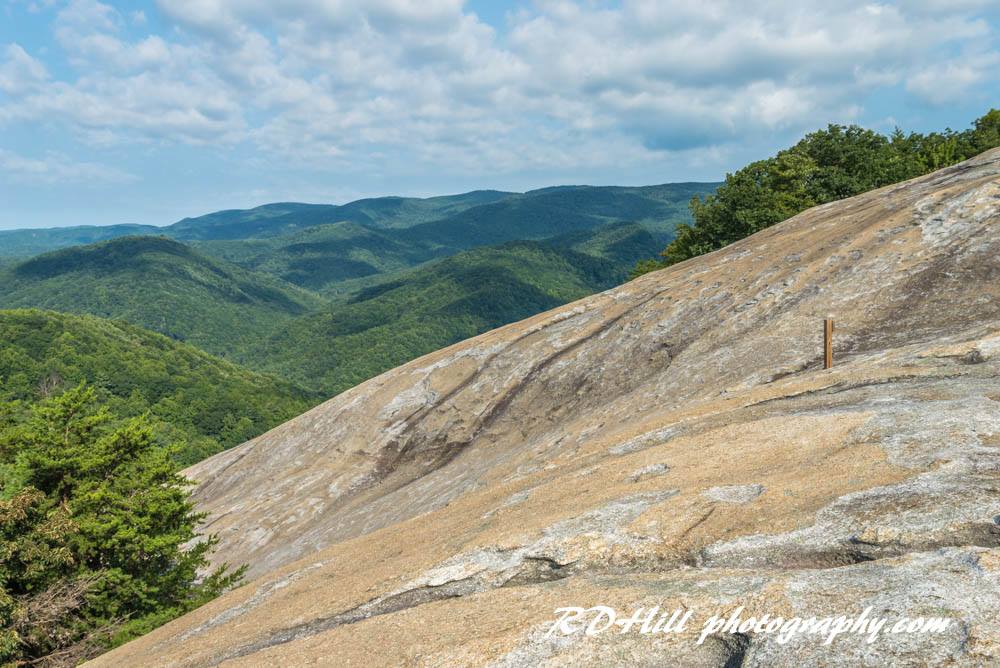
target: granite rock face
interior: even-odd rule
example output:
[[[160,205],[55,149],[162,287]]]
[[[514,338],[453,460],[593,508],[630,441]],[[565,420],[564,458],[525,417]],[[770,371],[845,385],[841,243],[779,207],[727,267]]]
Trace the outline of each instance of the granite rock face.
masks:
[[[613,665],[760,666],[994,665],[1000,663],[1000,213],[1000,149],[926,177],[813,209],[712,254],[640,278],[613,290],[457,344],[382,375],[253,440],[189,469],[208,530],[222,538],[215,560],[250,564],[250,581],[233,592],[95,661],[94,665],[399,665],[464,666]],[[952,620],[943,633],[884,635],[872,641],[845,634],[828,645],[808,636],[781,643],[769,633],[716,634],[697,644],[701,621],[742,608],[744,615],[853,616],[868,608],[887,619],[939,616]],[[606,605],[627,613],[642,606],[693,610],[691,630],[676,634],[547,635],[558,607]],[[835,368],[822,369],[822,321],[835,319]]]

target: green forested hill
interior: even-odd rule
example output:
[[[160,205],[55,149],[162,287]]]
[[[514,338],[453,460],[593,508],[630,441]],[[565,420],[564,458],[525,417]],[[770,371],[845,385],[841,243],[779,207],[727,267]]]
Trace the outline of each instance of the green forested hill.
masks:
[[[201,252],[220,258],[251,270],[268,273],[287,281],[311,290],[324,290],[344,282],[408,268],[433,258],[441,253],[435,253],[419,243],[411,243],[398,239],[396,231],[376,229],[353,222],[340,222],[312,227],[296,233],[271,239],[221,240],[193,242]]]
[[[252,347],[245,356],[263,369],[332,395],[416,357],[486,331],[610,287],[623,281],[629,268],[656,242],[650,233],[637,224],[611,226],[590,234],[578,234],[545,242],[521,241],[466,251],[394,277],[360,292],[349,300],[289,322],[273,336]]]
[[[633,223],[619,223],[609,225],[590,231],[570,233],[549,239],[546,243],[557,248],[563,248],[607,260],[618,266],[628,266],[634,258],[644,256],[651,244],[656,244],[665,238],[671,238],[673,234],[651,232],[641,224]]]
[[[30,402],[86,381],[98,390],[101,400],[115,413],[125,418],[149,412],[158,424],[160,432],[183,445],[176,456],[185,465],[242,442],[302,412],[319,402],[320,396],[273,377],[255,373],[188,346],[128,324],[90,317],[35,310],[0,310],[0,401],[8,408],[18,401]]]
[[[671,239],[675,226],[690,222],[689,199],[712,192],[715,184],[683,183],[634,188],[575,186],[549,188],[516,195],[487,191],[461,196],[423,200],[385,198],[346,205],[339,210],[351,210],[352,220],[310,227],[293,233],[265,239],[217,239],[195,242],[200,251],[255,271],[267,272],[291,283],[332,296],[356,289],[366,278],[410,267],[463,250],[517,240],[541,240],[572,233],[584,234],[617,222],[639,222],[656,236],[656,241],[640,257]],[[455,213],[420,223],[430,215],[439,215],[451,210]],[[489,200],[492,195],[494,200],[470,206],[472,202]],[[448,207],[436,201],[448,200]]]
[[[160,237],[124,237],[110,241],[51,252],[0,270],[0,308],[31,307],[117,318],[190,343],[215,354],[229,354],[268,334],[276,324],[324,304],[318,297],[268,275],[256,274],[201,254],[180,243]]]
[[[690,218],[688,204],[692,197],[712,192],[716,184],[694,183],[641,187],[612,187],[566,186],[542,189],[506,198],[498,202],[471,208],[452,216],[414,226],[402,231],[400,237],[410,243],[443,248],[453,251],[515,240],[539,240],[575,232],[588,231],[615,222],[641,222],[651,230],[670,234],[676,225],[687,222]]]
[[[160,235],[184,241],[209,240],[265,239],[297,232],[310,227],[341,222],[353,222],[369,226],[375,229],[410,226],[451,215],[468,208],[501,200],[512,194],[499,191],[483,190],[456,195],[426,198],[386,197],[359,200],[343,205],[288,203],[272,203],[249,209],[224,210],[182,220],[168,226],[135,225],[79,226],[75,227],[8,230],[0,231],[0,257],[27,257],[65,247],[88,244],[124,236],[147,235]]]

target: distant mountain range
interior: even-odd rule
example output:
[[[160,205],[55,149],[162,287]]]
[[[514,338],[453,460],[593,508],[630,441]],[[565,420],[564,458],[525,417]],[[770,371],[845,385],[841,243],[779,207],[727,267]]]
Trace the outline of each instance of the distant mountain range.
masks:
[[[387,197],[364,199],[342,205],[275,203],[244,210],[227,210],[182,220],[166,227],[128,224],[0,231],[0,257],[28,257],[59,248],[136,235],[160,235],[183,241],[214,241],[244,239],[270,239],[317,226],[348,222],[379,230],[410,228],[427,223],[439,223],[423,231],[404,236],[409,240],[416,238],[446,245],[455,245],[455,233],[459,232],[459,245],[465,248],[519,238],[540,238],[544,233],[536,230],[530,237],[519,237],[516,231],[552,218],[547,229],[559,228],[592,226],[597,219],[644,221],[668,231],[674,222],[687,217],[687,202],[692,197],[713,191],[719,183],[681,183],[634,188],[620,187],[565,186],[536,190],[521,194],[487,190],[432,198]],[[491,239],[480,238],[487,232],[482,225],[489,225],[494,235]],[[464,217],[459,214],[482,207],[488,207]]]

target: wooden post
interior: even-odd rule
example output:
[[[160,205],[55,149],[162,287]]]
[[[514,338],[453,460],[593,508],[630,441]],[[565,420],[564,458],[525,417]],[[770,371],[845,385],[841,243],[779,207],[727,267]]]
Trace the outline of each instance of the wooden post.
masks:
[[[833,320],[828,318],[824,320],[824,369],[830,369],[833,365],[833,353],[832,349],[833,331]]]

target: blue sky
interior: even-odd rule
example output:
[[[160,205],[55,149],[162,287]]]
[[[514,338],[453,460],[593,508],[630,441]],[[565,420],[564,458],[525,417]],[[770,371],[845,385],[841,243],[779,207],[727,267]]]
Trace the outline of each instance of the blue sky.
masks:
[[[686,180],[713,180],[830,122],[854,122],[880,130],[963,128],[1000,100],[1000,3],[996,0],[909,0],[893,3],[818,0],[528,1],[471,0],[153,0],[127,3],[92,0],[0,0],[0,228],[134,222],[160,224],[222,208],[245,208],[272,201],[344,202],[366,196],[447,194],[481,188],[520,190],[565,183],[646,184]]]

